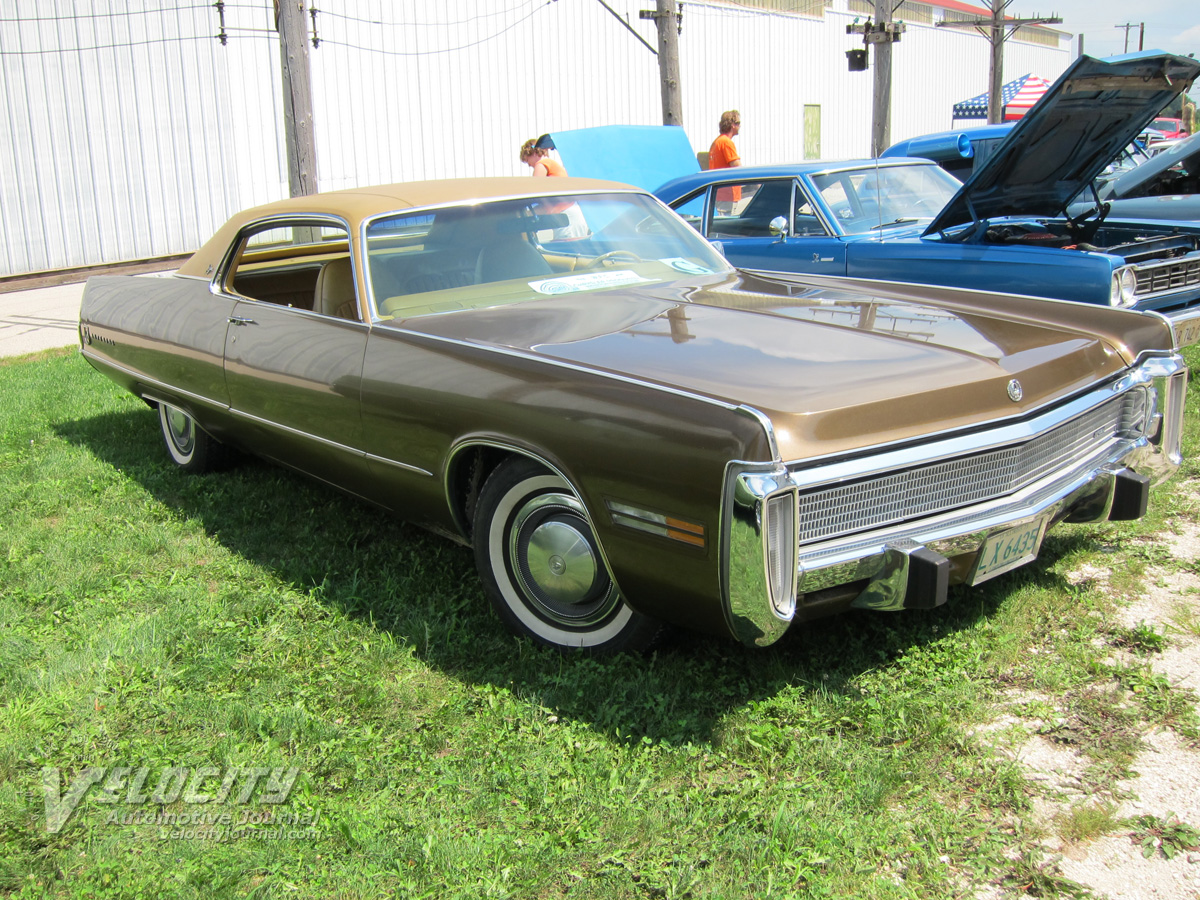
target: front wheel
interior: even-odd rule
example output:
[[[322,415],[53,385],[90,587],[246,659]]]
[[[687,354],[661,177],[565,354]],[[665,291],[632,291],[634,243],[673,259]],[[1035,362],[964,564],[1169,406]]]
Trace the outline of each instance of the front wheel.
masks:
[[[225,447],[203,431],[189,414],[178,408],[159,402],[158,409],[161,429],[166,447],[173,462],[181,468],[190,472],[201,473],[219,468],[226,458]]]
[[[661,631],[660,623],[631,609],[624,601],[605,564],[584,506],[566,480],[528,459],[514,458],[500,465],[488,478],[479,496],[474,521],[474,548],[477,567],[493,607],[510,628],[558,649],[581,648],[596,652],[639,651],[651,646]]]

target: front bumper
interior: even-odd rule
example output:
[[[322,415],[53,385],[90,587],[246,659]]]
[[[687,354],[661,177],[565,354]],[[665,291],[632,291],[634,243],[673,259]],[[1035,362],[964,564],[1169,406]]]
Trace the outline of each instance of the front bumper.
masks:
[[[724,509],[723,598],[726,621],[732,633],[745,644],[764,646],[776,641],[796,618],[806,618],[805,599],[841,586],[849,591],[848,606],[875,609],[929,608],[945,601],[947,584],[982,581],[1032,559],[1035,554],[1019,556],[1013,565],[987,570],[978,562],[980,549],[1011,531],[1024,528],[1039,543],[1046,529],[1063,520],[1082,522],[1135,517],[1143,512],[1147,485],[1165,480],[1181,465],[1180,443],[1187,370],[1179,355],[1148,357],[1117,381],[1024,421],[966,435],[935,438],[915,449],[887,450],[846,462],[834,460],[822,465],[730,465]],[[850,527],[838,534],[808,528],[799,515],[806,494],[836,495],[840,484],[857,487],[902,478],[913,472],[937,472],[960,461],[1020,448],[1063,431],[1116,399],[1136,400],[1128,406],[1142,410],[1139,423],[1125,424],[1113,435],[1089,435],[1094,441],[1047,472],[1036,472],[1029,481],[958,506],[952,500],[933,510],[923,493],[912,505],[924,507],[910,517],[896,516],[884,526]],[[914,479],[926,493],[942,488]]]
[[[1191,306],[1181,310],[1164,313],[1173,330],[1176,348],[1181,349],[1200,341],[1200,307]]]

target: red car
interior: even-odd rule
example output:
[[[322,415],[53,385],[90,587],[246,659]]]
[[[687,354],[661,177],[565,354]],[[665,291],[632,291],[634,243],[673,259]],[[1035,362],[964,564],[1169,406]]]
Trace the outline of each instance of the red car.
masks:
[[[1181,138],[1189,136],[1189,132],[1184,125],[1182,118],[1160,117],[1154,120],[1150,127],[1163,133],[1162,135],[1163,139]]]

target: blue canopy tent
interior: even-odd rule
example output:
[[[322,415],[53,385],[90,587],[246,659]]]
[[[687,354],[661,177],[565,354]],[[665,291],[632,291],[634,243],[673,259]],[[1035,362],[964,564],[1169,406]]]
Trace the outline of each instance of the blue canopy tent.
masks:
[[[1002,119],[1006,121],[1021,118],[1041,97],[1052,84],[1048,81],[1032,74],[1026,74],[1005,84],[1001,91]],[[953,119],[986,119],[988,114],[988,91],[953,105]]]

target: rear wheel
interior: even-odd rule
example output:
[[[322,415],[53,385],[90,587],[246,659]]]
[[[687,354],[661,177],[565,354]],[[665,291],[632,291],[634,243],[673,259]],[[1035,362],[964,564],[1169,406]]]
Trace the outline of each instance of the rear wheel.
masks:
[[[530,460],[516,457],[500,465],[488,478],[479,496],[474,519],[475,560],[493,607],[509,627],[547,645],[562,649],[581,648],[596,652],[636,651],[648,648],[660,634],[661,624],[626,605],[609,573],[582,502],[564,479]]]
[[[225,448],[197,425],[190,415],[178,408],[165,403],[158,403],[160,424],[165,444],[173,463],[190,472],[200,473],[217,469],[226,459]]]

